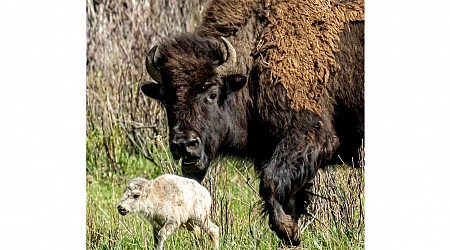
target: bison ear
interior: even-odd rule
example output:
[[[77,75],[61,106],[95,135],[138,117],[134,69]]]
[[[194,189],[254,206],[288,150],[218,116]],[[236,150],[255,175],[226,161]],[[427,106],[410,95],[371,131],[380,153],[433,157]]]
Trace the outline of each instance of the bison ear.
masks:
[[[234,92],[240,90],[245,85],[247,81],[247,77],[243,75],[238,74],[234,74],[226,77],[226,82],[228,90],[228,92]]]
[[[161,85],[159,84],[155,84],[151,83],[149,84],[145,84],[141,86],[141,91],[147,96],[154,99],[161,100],[162,97],[161,92]]]

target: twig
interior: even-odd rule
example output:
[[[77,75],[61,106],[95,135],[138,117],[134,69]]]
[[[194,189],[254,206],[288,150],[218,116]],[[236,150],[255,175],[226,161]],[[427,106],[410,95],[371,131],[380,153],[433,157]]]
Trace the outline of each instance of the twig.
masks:
[[[338,156],[340,160],[344,166],[348,167],[348,166],[343,160],[339,154]]]
[[[155,160],[150,156],[147,153],[134,139],[130,134],[125,127],[125,125],[121,122],[119,122],[119,125],[125,133],[128,138],[132,143],[132,144],[136,146],[141,153],[142,153],[144,157],[156,165],[157,165]]]
[[[259,195],[259,194],[256,190],[251,184],[250,182],[250,178],[246,164],[247,163],[244,163],[245,169],[246,167],[247,177],[246,177],[238,170],[234,164],[233,163],[233,167],[245,180],[246,178],[246,184],[250,187],[252,191]]]
[[[133,233],[123,224],[121,220],[118,221],[120,225],[124,227],[126,231],[127,230],[128,231],[130,235],[134,237]]]
[[[305,232],[304,231],[307,227],[309,225],[315,220],[318,213],[319,208],[317,208],[314,214],[313,216],[312,214],[312,218],[311,218],[304,224],[300,230],[301,233]]]

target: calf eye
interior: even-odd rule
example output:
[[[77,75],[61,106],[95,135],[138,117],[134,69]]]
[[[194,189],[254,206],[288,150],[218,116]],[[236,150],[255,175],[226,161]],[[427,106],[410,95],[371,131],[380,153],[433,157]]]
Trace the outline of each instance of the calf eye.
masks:
[[[135,199],[139,198],[140,195],[138,194],[134,194],[131,196]]]

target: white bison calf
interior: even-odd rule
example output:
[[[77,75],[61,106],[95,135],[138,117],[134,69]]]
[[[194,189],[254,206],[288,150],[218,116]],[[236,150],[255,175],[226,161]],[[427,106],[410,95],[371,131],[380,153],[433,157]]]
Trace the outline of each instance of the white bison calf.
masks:
[[[218,239],[219,235],[219,228],[210,219],[211,197],[207,189],[194,180],[188,179],[180,176],[168,174],[164,174],[152,180],[148,180],[143,178],[136,178],[130,181],[118,206],[118,210],[121,215],[125,215],[128,213],[138,213],[144,216],[152,225],[155,245],[158,250],[163,249],[163,245],[166,238],[182,225],[185,224],[189,230],[195,229],[198,230],[198,226],[207,232],[213,242],[215,248],[218,249],[219,245]]]

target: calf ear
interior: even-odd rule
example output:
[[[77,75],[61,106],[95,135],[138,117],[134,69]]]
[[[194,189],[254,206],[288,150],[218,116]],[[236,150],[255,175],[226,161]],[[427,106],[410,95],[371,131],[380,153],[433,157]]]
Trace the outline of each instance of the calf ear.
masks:
[[[149,83],[151,84],[145,84],[141,86],[141,91],[147,96],[154,99],[161,100],[162,96],[161,93],[161,85],[159,84],[155,84]]]
[[[226,82],[228,90],[228,92],[234,92],[239,90],[243,87],[244,87],[247,81],[247,77],[243,75],[238,74],[234,74],[226,77]]]

